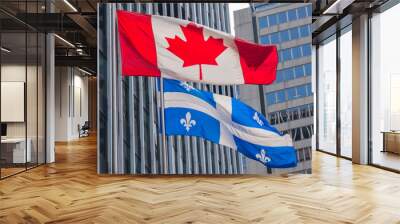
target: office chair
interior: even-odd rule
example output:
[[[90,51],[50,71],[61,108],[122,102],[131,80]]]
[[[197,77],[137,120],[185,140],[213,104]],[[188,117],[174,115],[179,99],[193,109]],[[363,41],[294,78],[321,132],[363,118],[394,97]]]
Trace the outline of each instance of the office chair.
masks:
[[[89,130],[90,128],[89,121],[85,121],[85,122],[80,128],[79,126],[81,125],[78,125],[79,133],[79,138],[84,137],[90,136],[89,135]]]

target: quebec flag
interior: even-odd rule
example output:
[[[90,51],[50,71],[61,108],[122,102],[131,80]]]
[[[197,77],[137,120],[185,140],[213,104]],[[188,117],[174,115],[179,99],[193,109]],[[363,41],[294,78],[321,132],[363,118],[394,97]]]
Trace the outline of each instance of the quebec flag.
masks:
[[[167,135],[180,135],[201,137],[215,143],[235,149],[247,157],[260,162],[266,166],[272,168],[282,168],[295,167],[297,163],[297,155],[290,136],[284,135],[275,128],[271,126],[264,116],[240,101],[233,98],[199,90],[184,82],[168,79],[164,79],[165,128]]]

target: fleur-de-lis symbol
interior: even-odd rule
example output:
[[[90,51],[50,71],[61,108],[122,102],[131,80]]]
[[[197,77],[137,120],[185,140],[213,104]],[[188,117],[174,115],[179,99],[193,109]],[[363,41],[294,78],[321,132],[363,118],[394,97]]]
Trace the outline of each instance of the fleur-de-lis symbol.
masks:
[[[271,160],[271,158],[267,156],[265,151],[266,150],[262,149],[259,154],[256,154],[256,158],[260,160],[258,161],[260,161],[265,164],[266,163],[270,162]]]
[[[196,89],[195,88],[187,83],[188,82],[180,82],[180,86],[181,86],[187,90],[189,92],[192,90]]]
[[[259,117],[257,112],[255,112],[253,116],[253,119],[261,126],[265,125],[264,124],[263,122]]]
[[[183,117],[182,119],[181,117],[180,122],[185,128],[187,132],[191,129],[190,128],[196,125],[196,121],[195,120],[191,120],[191,113],[189,112],[187,112],[184,119]]]

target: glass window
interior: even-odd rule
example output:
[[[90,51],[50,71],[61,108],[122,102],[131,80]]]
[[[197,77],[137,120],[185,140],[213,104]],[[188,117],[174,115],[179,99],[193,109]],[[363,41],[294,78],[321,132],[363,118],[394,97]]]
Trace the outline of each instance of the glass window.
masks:
[[[314,116],[314,106],[315,105],[311,104],[309,105],[310,115],[310,116]]]
[[[282,42],[289,41],[290,39],[289,30],[285,30],[280,32],[281,40]]]
[[[283,55],[283,51],[278,51],[279,62],[282,63],[280,62],[284,62]]]
[[[298,110],[297,108],[292,108],[288,110],[288,113],[290,113],[290,120],[295,121],[293,120],[297,120],[299,119],[299,115]]]
[[[276,96],[275,92],[271,93],[268,93],[267,96],[267,104],[270,105],[276,104]]]
[[[286,99],[285,94],[285,90],[281,90],[277,92],[277,103],[280,103],[285,102],[285,97]]]
[[[271,36],[271,42],[272,44],[276,44],[280,43],[279,37],[279,33],[278,32],[274,32],[276,33],[273,33],[269,36]]]
[[[296,108],[292,110],[292,115],[293,113],[292,117],[293,115],[293,120],[297,120],[300,119],[298,108]]]
[[[297,20],[297,14],[296,9],[291,9],[293,10],[289,10],[288,13],[288,17],[289,21],[292,21]]]
[[[0,107],[1,113],[1,136],[13,142],[9,144],[0,144],[0,179],[37,166],[38,165],[44,163],[45,153],[45,134],[44,130],[45,126],[45,93],[44,88],[45,80],[43,64],[46,57],[44,49],[45,43],[45,35],[34,30],[19,23],[13,18],[6,14],[0,11],[0,19],[7,21],[13,26],[3,26],[0,30],[1,33],[0,38],[1,51],[0,64],[1,70],[0,74],[1,100],[3,100]],[[22,10],[17,13],[23,17],[28,13],[36,14],[44,11],[39,7],[44,2],[38,1],[26,3],[21,1],[17,3],[10,2],[3,5],[11,8],[18,7]]]
[[[298,39],[299,37],[299,32],[297,27],[295,28],[290,29],[290,36],[291,40]]]
[[[270,113],[269,116],[269,120],[271,124],[271,125],[275,125],[276,123],[276,114],[274,113]]]
[[[299,108],[301,117],[304,118],[308,117],[310,116],[308,112],[308,105],[304,105],[300,107]]]
[[[311,131],[307,125],[306,127],[302,127],[302,129],[303,139],[307,139],[311,138],[312,134],[311,135]]]
[[[311,45],[309,44],[304,45],[302,47],[303,54],[304,58],[306,56],[310,56],[311,54]]]
[[[288,120],[288,113],[287,115],[286,111],[281,111],[278,113],[280,117],[279,121],[280,119],[280,123],[287,122]]]
[[[300,37],[306,37],[310,35],[309,29],[309,25],[305,25],[307,26],[301,26],[300,29]]]
[[[301,137],[300,128],[294,128],[296,129],[292,129],[292,137],[294,140],[295,141],[300,141],[301,139]]]
[[[293,60],[292,59],[291,50],[290,48],[288,49],[284,49],[282,55],[283,53],[282,59],[283,57],[283,61]]]
[[[278,14],[279,22],[280,24],[288,22],[287,21],[287,12],[282,12]]]
[[[297,89],[297,98],[299,98],[306,97],[307,95],[307,90],[305,85],[301,86],[298,86]]]
[[[262,35],[260,39],[261,44],[270,44],[269,35]]]
[[[333,37],[320,45],[318,51],[318,94],[319,109],[318,112],[318,134],[319,138],[318,141],[318,145],[319,149],[332,153],[336,153],[336,95],[337,97],[336,88],[336,38],[334,35]]]
[[[292,48],[293,59],[300,58],[302,56],[301,52],[301,48],[299,47],[296,47]]]
[[[290,69],[286,69],[285,72],[285,80],[290,80],[294,79],[294,73],[293,68],[288,68]]]
[[[268,27],[268,23],[267,16],[263,16],[265,17],[260,17],[259,20],[259,25],[260,29],[262,29]]]
[[[306,8],[307,7],[302,7],[297,9],[298,18],[301,19],[307,17]]]
[[[295,76],[296,78],[303,77],[304,75],[304,71],[303,66],[296,66],[295,69]]]
[[[271,15],[269,15],[268,18],[270,28],[272,26],[274,26],[278,24],[277,18],[277,15],[275,14]]]
[[[352,33],[350,29],[349,31],[340,36],[340,70],[341,68],[340,77],[340,111],[341,133],[341,147],[340,145],[341,155],[350,158],[352,157]]]
[[[307,86],[307,96],[311,96],[312,94],[312,88],[311,84],[307,84],[306,88]]]
[[[288,100],[292,100],[296,98],[297,96],[296,91],[296,87],[291,87],[293,88],[288,88],[287,91],[288,96]]]
[[[312,16],[312,4],[308,4],[310,5],[306,6],[307,16]]]
[[[310,62],[309,64],[306,64],[304,65],[305,69],[305,75],[307,76],[311,76],[312,74],[312,70]]]
[[[277,71],[276,82],[280,82],[284,81],[284,70],[279,70]]]
[[[33,111],[27,111],[25,95],[27,91],[26,86],[28,77],[30,86],[33,86],[31,82],[33,82],[31,74],[26,74],[36,68],[27,65],[26,58],[34,56],[33,52],[29,51],[27,56],[27,46],[25,40],[28,37],[26,32],[15,33],[11,32],[5,32],[1,34],[1,48],[7,50],[0,50],[1,58],[1,91],[3,95],[0,97],[4,100],[9,93],[14,93],[10,90],[13,90],[17,93],[7,97],[13,97],[13,102],[7,101],[1,103],[1,115],[2,113],[1,121],[2,137],[13,138],[19,137],[18,144],[12,144],[6,148],[5,144],[0,144],[1,156],[0,162],[1,178],[26,170],[26,168],[32,160],[27,156],[21,156],[16,157],[12,152],[18,150],[23,155],[27,152],[27,139],[30,146],[33,142],[25,137],[29,134],[27,123],[24,113]],[[34,93],[30,88],[28,96],[35,97]],[[11,110],[9,109],[13,105],[18,105]],[[27,155],[35,155],[32,151]],[[0,13],[0,17],[4,15]]]

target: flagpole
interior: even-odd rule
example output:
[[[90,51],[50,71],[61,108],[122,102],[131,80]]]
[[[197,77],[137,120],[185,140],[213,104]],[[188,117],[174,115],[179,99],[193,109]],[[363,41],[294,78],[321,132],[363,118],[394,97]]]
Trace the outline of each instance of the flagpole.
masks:
[[[163,170],[164,174],[168,174],[168,166],[167,151],[166,140],[165,121],[165,116],[164,109],[165,111],[164,98],[164,89],[163,76],[161,73],[160,80],[160,92],[161,110],[161,120],[162,132],[162,136],[163,160]]]

